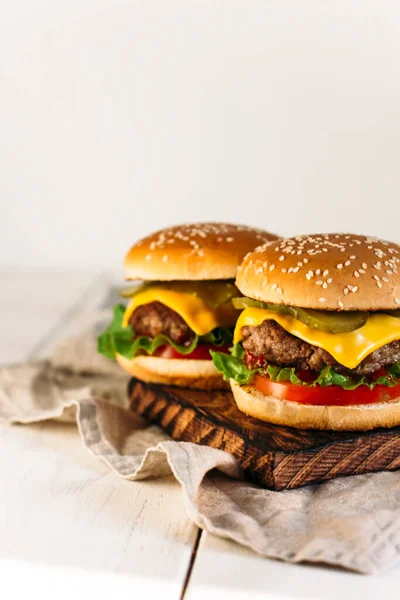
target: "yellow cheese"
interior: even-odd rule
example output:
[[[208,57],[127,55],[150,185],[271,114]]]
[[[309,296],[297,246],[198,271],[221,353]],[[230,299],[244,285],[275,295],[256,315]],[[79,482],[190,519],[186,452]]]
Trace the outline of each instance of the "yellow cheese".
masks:
[[[381,313],[371,314],[365,325],[354,331],[342,334],[325,333],[309,327],[291,316],[260,308],[246,308],[240,315],[236,325],[234,336],[234,344],[242,339],[241,329],[245,326],[257,326],[266,320],[273,320],[280,324],[285,330],[304,341],[321,348],[327,351],[341,364],[348,368],[353,369],[358,366],[360,362],[375,350],[395,340],[400,340],[400,318],[395,317]]]
[[[145,291],[136,295],[128,306],[124,315],[123,326],[127,325],[134,310],[138,307],[142,305],[157,301],[163,304],[178,313],[193,331],[198,335],[204,335],[217,327],[234,327],[237,318],[238,312],[229,301],[216,308],[212,308],[202,299],[192,294],[163,289],[162,287],[152,287]]]

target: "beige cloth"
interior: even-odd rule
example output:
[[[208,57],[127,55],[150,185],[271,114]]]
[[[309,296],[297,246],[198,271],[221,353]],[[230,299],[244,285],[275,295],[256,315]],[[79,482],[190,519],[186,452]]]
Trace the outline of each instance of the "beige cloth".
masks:
[[[128,411],[126,393],[127,378],[112,362],[97,356],[95,348],[95,322],[91,319],[89,328],[81,337],[66,341],[57,350],[51,360],[0,369],[0,419],[8,423],[26,423],[53,418],[76,419],[85,446],[121,476],[131,480],[159,477],[172,473],[182,486],[187,514],[198,526],[220,536],[232,539],[265,556],[293,562],[306,561],[338,565],[364,573],[373,573],[398,563],[400,555],[400,472],[373,474],[341,479],[296,490],[276,492],[266,490],[242,480],[237,461],[225,452],[184,442],[175,442],[155,426],[149,425]]]

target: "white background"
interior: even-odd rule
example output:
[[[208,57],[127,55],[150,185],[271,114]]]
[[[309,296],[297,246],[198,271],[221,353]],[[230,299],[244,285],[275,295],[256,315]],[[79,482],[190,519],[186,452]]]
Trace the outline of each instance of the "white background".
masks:
[[[337,0],[180,0],[0,0],[0,264],[118,267],[128,246],[145,233],[174,222],[220,219],[259,225],[284,234],[309,231],[349,230],[372,233],[400,241],[400,5],[399,1]]]

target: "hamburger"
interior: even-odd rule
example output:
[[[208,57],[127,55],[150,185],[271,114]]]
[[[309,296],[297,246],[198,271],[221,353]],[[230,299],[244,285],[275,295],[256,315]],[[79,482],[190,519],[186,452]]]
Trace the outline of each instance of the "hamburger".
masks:
[[[98,351],[109,358],[116,359],[122,368],[134,377],[148,382],[206,389],[230,387],[214,365],[209,350],[217,350],[221,353],[228,352],[232,342],[233,331],[239,312],[232,304],[231,298],[240,294],[234,282],[238,266],[248,252],[264,242],[276,240],[277,236],[259,229],[225,223],[201,223],[176,226],[158,231],[142,239],[132,246],[124,260],[126,280],[140,280],[141,284],[124,290],[123,294],[129,298],[128,306],[115,305],[112,323],[98,339]]]
[[[238,408],[245,413],[266,422],[306,429],[335,430],[363,430],[400,425],[400,246],[388,241],[352,234],[320,234],[281,239],[260,247],[246,256],[238,271],[236,284],[243,296],[232,300],[235,307],[242,309],[234,333],[234,344],[229,355],[213,352],[214,363],[230,383]]]

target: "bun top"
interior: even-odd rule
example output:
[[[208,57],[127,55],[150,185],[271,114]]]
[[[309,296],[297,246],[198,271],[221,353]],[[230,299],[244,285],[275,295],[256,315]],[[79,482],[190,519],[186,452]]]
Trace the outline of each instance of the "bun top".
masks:
[[[246,226],[223,223],[197,223],[175,226],[158,231],[138,241],[128,252],[124,262],[126,279],[137,279],[154,281],[234,279],[239,265],[247,253],[256,247],[268,241],[277,240],[277,236],[265,231]]]
[[[350,234],[315,234],[283,239],[261,246],[247,255],[239,268],[236,283],[241,292],[248,297],[271,303],[326,310],[360,310],[367,311],[400,309],[400,248],[397,244],[372,237]]]

